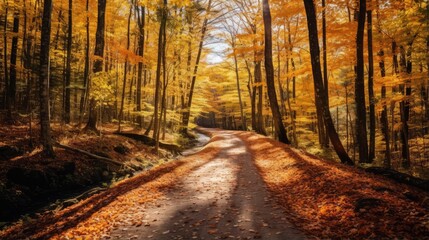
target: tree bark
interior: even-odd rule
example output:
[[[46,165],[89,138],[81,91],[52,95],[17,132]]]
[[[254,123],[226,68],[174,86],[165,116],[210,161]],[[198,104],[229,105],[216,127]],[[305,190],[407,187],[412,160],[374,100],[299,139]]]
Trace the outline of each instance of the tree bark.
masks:
[[[403,93],[406,99],[401,101],[400,105],[401,109],[401,115],[402,129],[400,133],[402,149],[402,160],[401,164],[403,168],[409,168],[411,164],[410,162],[409,137],[409,127],[408,123],[410,114],[410,102],[408,98],[410,97],[412,91],[411,84],[411,80],[407,79],[405,85],[405,90],[403,86]],[[414,39],[418,35],[415,35],[412,40],[409,41],[407,45],[407,50],[402,57],[406,58],[405,66],[405,70],[408,78],[412,73],[412,47]]]
[[[366,0],[360,0],[359,3],[358,21],[358,25],[356,37],[356,58],[357,62],[356,69],[355,92],[356,115],[357,141],[358,146],[359,150],[359,163],[369,163],[368,152],[368,148],[366,120],[366,111],[365,94],[364,71],[364,47],[363,49],[364,37],[365,18],[366,10]]]
[[[389,168],[391,167],[391,163],[390,142],[389,130],[388,121],[387,102],[384,102],[383,103],[383,109],[381,115],[381,128],[384,138],[386,146],[385,147],[385,154],[383,163],[384,167]],[[380,50],[378,54],[380,58],[379,65],[380,69],[381,77],[384,78],[386,74],[384,58],[384,51]],[[383,83],[381,90],[381,97],[383,101],[387,100],[386,99],[386,87]]]
[[[331,115],[327,104],[326,99],[325,93],[323,85],[323,80],[320,63],[320,53],[318,35],[316,15],[314,4],[313,0],[304,0],[305,9],[307,17],[307,21],[309,36],[309,40],[311,59],[312,68],[314,84],[316,95],[316,108],[322,108],[323,110],[324,121],[327,129],[329,137],[334,148],[342,163],[350,165],[354,164],[348,155],[343,146],[335,129]]]
[[[123,84],[121,102],[120,109],[118,119],[118,132],[121,132],[121,125],[124,113],[123,115],[125,96],[126,84],[127,80],[128,68],[129,63],[128,62],[128,53],[127,51],[125,58],[124,71],[123,80]],[[126,50],[129,51],[130,45],[130,26],[132,11],[133,6],[130,6],[129,14],[128,18],[127,27],[127,39]]]
[[[10,74],[8,94],[7,97],[9,100],[7,101],[8,105],[8,112],[7,117],[8,121],[13,122],[13,118],[12,113],[15,109],[16,105],[16,88],[17,72],[16,68],[17,60],[18,40],[19,24],[19,10],[15,10],[14,14],[13,25],[13,35],[11,48],[10,65]]]
[[[329,107],[329,88],[328,75],[327,54],[327,41],[326,30],[327,32],[326,25],[326,0],[322,0],[322,42],[323,62],[323,72],[324,88],[326,96],[326,100],[328,104],[328,109]],[[323,129],[323,134],[321,134],[323,139],[322,141],[322,145],[327,148],[328,146],[329,148],[329,138],[327,134],[326,135],[327,130],[325,129],[327,128]]]
[[[55,157],[51,136],[49,102],[49,57],[51,26],[52,0],[44,0],[41,37],[40,62],[39,89],[40,97],[40,113],[41,135],[41,141],[43,145],[43,154],[49,157]]]
[[[256,132],[263,135],[267,135],[265,128],[265,126],[263,116],[263,96],[262,69],[262,65],[260,60],[259,59],[255,59],[254,76],[255,80],[254,81],[255,86],[256,84],[259,86],[254,87],[253,96],[255,103],[255,109],[257,110],[255,114],[256,122]],[[254,56],[256,57],[254,58],[259,58],[259,56]],[[257,105],[256,102],[256,96],[257,98]],[[258,55],[258,53],[255,53],[255,55]]]
[[[374,84],[374,70],[373,47],[373,39],[372,34],[373,36],[372,30],[373,26],[372,21],[372,10],[367,10],[367,29],[368,51],[368,85],[369,107],[369,129],[370,133],[369,142],[369,147],[368,162],[373,162],[375,155],[375,132],[376,128],[375,123],[376,125],[375,116],[375,107]]]
[[[271,15],[270,8],[268,0],[263,0],[263,14],[265,38],[265,66],[266,76],[267,88],[274,124],[276,134],[281,142],[288,144],[291,144],[287,136],[287,133],[282,120],[277,99],[274,81],[274,71],[272,55],[272,38],[271,19]]]
[[[83,119],[84,112],[87,104],[88,94],[88,82],[90,65],[89,52],[90,45],[89,26],[89,0],[86,0],[86,15],[87,13],[86,22],[86,34],[85,55],[85,62],[84,69],[83,84],[83,88],[84,90],[81,96],[80,103],[80,107],[79,112],[80,110],[80,116],[79,125],[82,123]]]
[[[73,26],[72,17],[72,0],[69,0],[68,19],[68,23],[67,44],[66,66],[65,87],[65,98],[64,96],[65,101],[64,108],[65,106],[64,113],[64,121],[66,124],[70,123],[71,113],[70,96],[71,70],[71,59],[72,37],[72,24]]]
[[[138,38],[138,53],[136,54],[142,58],[144,57],[145,45],[145,11],[146,13],[145,7],[141,6],[141,7],[136,6],[137,18],[139,35]],[[141,108],[142,98],[142,81],[143,71],[144,65],[141,58],[139,64],[138,62],[137,83],[137,104],[136,109],[138,113],[137,122],[140,128],[144,127],[143,126],[143,117],[141,116],[142,106]]]
[[[153,138],[156,142],[155,149],[158,153],[159,144],[159,140],[158,142],[159,136],[160,120],[160,101],[161,79],[162,59],[164,55],[163,51],[165,51],[164,36],[164,29],[166,28],[167,14],[167,0],[164,0],[160,10],[161,14],[161,22],[159,30],[158,41],[158,49],[157,64],[155,84],[154,115],[154,125]]]
[[[288,108],[290,115],[292,127],[292,133],[293,143],[296,148],[298,145],[298,141],[296,128],[295,111],[292,110],[290,93],[289,95],[288,93],[287,102]],[[290,88],[290,78],[287,78],[286,90],[289,94]],[[292,71],[296,70],[295,69],[295,64],[293,58],[289,59],[291,60]],[[295,76],[292,77],[292,82],[295,82]]]
[[[234,41],[233,45],[233,49],[234,53],[233,52],[235,70],[236,80],[237,89],[239,101],[240,111],[241,116],[242,130],[247,131],[246,120],[244,113],[242,100],[241,93],[239,76],[238,61],[237,56],[235,50],[235,40],[232,41]],[[234,37],[236,36],[231,36]]]
[[[249,94],[251,105],[251,126],[254,131],[258,130],[257,129],[256,118],[256,95],[255,97],[256,92],[256,88],[253,83],[252,79],[253,79],[250,67],[249,68],[249,64],[247,60],[245,60],[246,65],[246,69],[248,73],[248,82],[247,86]]]
[[[101,72],[103,69],[104,43],[105,44],[104,34],[105,28],[105,18],[106,4],[106,0],[98,0],[98,15],[97,20],[96,39],[94,55],[98,58],[94,61],[93,68],[93,72],[96,73]],[[97,101],[93,95],[90,101],[89,118],[87,124],[85,128],[88,130],[98,132],[97,127],[97,121],[98,117],[97,112]],[[89,91],[88,94],[89,96]]]
[[[9,89],[9,77],[7,56],[8,52],[7,30],[7,26],[8,8],[9,10],[8,1],[4,0],[5,4],[5,13],[4,20],[3,39],[3,54],[4,74],[4,79],[5,83],[4,98],[5,106],[3,107],[7,108],[9,104],[9,99],[8,95]]]

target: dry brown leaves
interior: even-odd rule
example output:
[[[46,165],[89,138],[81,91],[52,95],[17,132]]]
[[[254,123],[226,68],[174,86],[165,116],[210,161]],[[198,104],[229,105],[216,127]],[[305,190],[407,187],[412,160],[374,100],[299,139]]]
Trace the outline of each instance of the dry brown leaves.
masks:
[[[91,197],[56,213],[50,213],[43,216],[36,220],[18,224],[0,232],[0,239],[44,239],[48,238],[57,239],[77,238],[96,239],[106,235],[109,231],[123,220],[127,211],[133,211],[142,204],[153,201],[162,197],[165,190],[172,187],[185,175],[194,169],[197,168],[213,157],[216,152],[211,147],[207,147],[197,156],[190,156],[185,159],[171,162],[158,166],[146,172],[124,181],[106,191]]]
[[[383,239],[401,238],[410,239],[429,239],[429,216],[428,212],[429,200],[429,194],[420,191],[405,185],[397,183],[379,176],[368,174],[358,169],[326,161],[287,146],[271,139],[250,133],[239,133],[238,135],[247,143],[254,157],[256,164],[269,188],[287,210],[291,221],[309,234],[322,238]]]

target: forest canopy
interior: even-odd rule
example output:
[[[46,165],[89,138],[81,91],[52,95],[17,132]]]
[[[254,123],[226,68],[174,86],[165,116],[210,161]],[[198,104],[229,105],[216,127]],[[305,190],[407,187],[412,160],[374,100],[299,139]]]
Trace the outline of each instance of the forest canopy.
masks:
[[[314,153],[334,158],[333,149],[342,163],[351,164],[369,164],[397,169],[429,169],[429,6],[426,0],[321,0],[317,1],[267,0],[162,0],[157,1],[81,0],[2,0],[0,4],[0,103],[2,122],[9,124],[27,123],[33,117],[40,128],[41,143],[47,155],[54,156],[52,145],[56,142],[49,133],[52,124],[70,125],[82,130],[98,133],[102,124],[115,124],[120,132],[123,125],[131,126],[158,142],[169,133],[178,133],[178,137],[188,137],[187,129],[196,125],[238,130],[252,130]]]

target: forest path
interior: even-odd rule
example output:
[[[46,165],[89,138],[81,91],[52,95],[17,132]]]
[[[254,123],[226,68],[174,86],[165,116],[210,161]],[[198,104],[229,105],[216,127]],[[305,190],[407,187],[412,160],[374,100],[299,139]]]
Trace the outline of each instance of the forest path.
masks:
[[[210,152],[215,151],[214,157],[187,175],[172,188],[167,190],[162,199],[149,203],[144,203],[137,207],[121,213],[123,221],[115,227],[109,235],[108,239],[261,239],[305,239],[305,235],[294,229],[285,217],[285,212],[272,201],[269,193],[253,162],[252,158],[245,143],[234,132],[226,131],[215,131],[212,140],[205,148],[211,148]],[[137,219],[141,219],[141,224],[133,224]],[[198,152],[191,156],[198,157]]]

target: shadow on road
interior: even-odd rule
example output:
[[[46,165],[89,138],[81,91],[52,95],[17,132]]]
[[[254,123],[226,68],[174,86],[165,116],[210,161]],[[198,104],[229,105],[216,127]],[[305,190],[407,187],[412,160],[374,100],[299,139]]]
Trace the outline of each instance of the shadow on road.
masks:
[[[160,239],[223,239],[231,237],[239,237],[245,239],[301,239],[305,238],[303,234],[294,229],[286,219],[282,209],[274,205],[268,192],[253,162],[252,157],[243,141],[226,131],[215,134],[214,141],[207,145],[218,151],[214,158],[198,168],[174,189],[168,192],[165,200],[147,208],[147,215],[145,220],[148,226],[133,227],[125,232],[119,230],[113,233],[113,238],[130,237]]]

